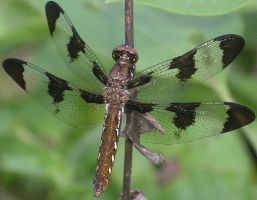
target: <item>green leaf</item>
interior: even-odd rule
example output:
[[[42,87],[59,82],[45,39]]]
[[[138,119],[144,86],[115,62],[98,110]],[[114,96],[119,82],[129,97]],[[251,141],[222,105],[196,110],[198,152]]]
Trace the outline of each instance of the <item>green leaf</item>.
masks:
[[[257,1],[256,3],[252,4],[254,3],[251,4],[242,11],[242,16],[243,22],[245,26],[245,33],[246,43],[246,47],[256,47],[257,41],[256,33],[257,31],[257,25],[256,27],[257,19]]]
[[[96,162],[100,133],[99,129],[79,131],[71,129],[54,119],[22,91],[2,71],[1,76],[1,92],[2,96],[0,120],[0,159],[1,175],[5,174],[7,178],[0,177],[0,184],[5,186],[9,184],[9,192],[27,199],[63,199],[92,199],[92,180],[95,173]],[[194,143],[170,146],[154,146],[167,156],[176,157],[181,164],[181,173],[173,183],[166,186],[158,187],[155,181],[156,170],[139,153],[135,151],[132,179],[133,187],[141,190],[151,199],[241,199],[245,199],[252,194],[251,189],[256,188],[256,175],[255,170],[239,140],[231,133],[226,135],[199,141]],[[202,17],[179,15],[143,6],[135,6],[135,45],[141,57],[136,67],[139,70],[162,61],[182,54],[205,41],[220,35],[230,33],[243,34],[246,22],[251,18],[243,16],[238,13],[232,13],[222,16]],[[0,36],[2,57],[8,57],[2,53],[9,53],[24,44],[33,48],[31,52],[23,51],[12,56],[27,60],[50,71],[51,72],[68,80],[73,80],[51,41],[44,15],[44,5],[47,0],[39,1],[27,0],[32,8],[37,8],[35,13],[32,9],[23,8],[26,12],[21,13],[19,0],[11,0],[16,2],[18,6],[12,5],[8,10],[3,9],[0,31]],[[82,37],[96,53],[106,67],[112,67],[111,52],[114,46],[124,43],[124,11],[123,4],[105,4],[99,0],[79,0],[72,4],[67,0],[57,1],[66,12]],[[121,139],[109,187],[103,195],[103,199],[117,199],[121,191],[124,149],[123,139]],[[219,95],[206,85],[200,85],[187,92],[185,98],[204,101],[219,99]],[[256,105],[257,100],[249,94],[243,94],[245,88],[254,88],[254,83],[249,83],[244,87],[238,88],[245,99],[243,103],[255,109],[252,105]],[[210,15],[215,11],[210,0],[208,4],[208,10],[202,6],[203,11]],[[216,0],[220,5],[218,11],[223,13],[224,9],[234,7],[221,4],[224,0]],[[201,9],[195,5],[200,2],[195,0],[190,2],[192,10]],[[182,8],[184,0],[169,1],[171,5],[179,1]],[[246,29],[248,32],[251,28],[250,20]],[[163,5],[168,0],[155,2]],[[237,81],[238,85],[247,81],[243,80]],[[239,0],[230,0],[235,5]],[[254,39],[254,32],[248,37]],[[142,171],[149,175],[143,177]],[[43,191],[48,197],[41,196]],[[178,4],[174,12],[179,11]],[[252,128],[254,134],[257,128]],[[214,82],[215,87],[220,87]],[[236,85],[234,91],[238,91]],[[251,16],[255,16],[253,11]]]
[[[187,0],[161,0],[163,1],[155,0],[135,0],[136,3],[144,5],[161,9],[170,12],[189,15],[206,16],[216,15],[220,15],[228,13],[238,9],[254,1],[252,0],[207,0],[209,1],[203,0],[195,0],[191,1]],[[107,2],[116,2],[121,0],[107,0]]]
[[[2,8],[0,14],[0,21],[1,25],[0,30],[0,44],[1,42],[0,50],[1,54],[5,53],[18,47],[23,45],[35,43],[38,44],[46,35],[45,23],[43,22],[41,17],[38,11],[31,5],[27,2],[23,1],[23,2],[15,0],[9,1],[5,1],[1,4]]]
[[[0,146],[1,146],[0,151],[1,149],[0,158],[1,162],[0,167],[1,171],[22,175],[29,177],[41,178],[45,178],[52,181],[59,188],[65,187],[71,183],[72,177],[72,167],[59,152],[54,149],[47,149],[47,147],[39,143],[39,141],[34,137],[32,133],[28,133],[19,128],[18,135],[12,134],[11,131],[9,136],[1,137]]]
[[[228,75],[228,81],[227,83],[230,90],[231,94],[236,101],[247,104],[250,107],[257,113],[257,104],[256,106],[257,98],[256,88],[257,82],[256,77],[252,76],[246,74],[233,72],[231,70],[230,74],[231,73],[229,77]]]

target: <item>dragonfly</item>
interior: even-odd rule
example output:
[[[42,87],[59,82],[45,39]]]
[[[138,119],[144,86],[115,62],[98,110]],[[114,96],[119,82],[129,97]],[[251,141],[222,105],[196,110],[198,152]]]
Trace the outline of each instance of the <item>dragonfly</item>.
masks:
[[[202,81],[212,77],[227,67],[240,53],[244,47],[245,41],[241,36],[233,34],[223,35],[210,40],[177,57],[169,59],[135,73],[135,64],[138,59],[138,53],[134,48],[124,45],[119,45],[112,50],[112,57],[115,63],[108,72],[87,44],[81,37],[65,12],[57,3],[50,1],[45,5],[46,16],[50,34],[61,56],[71,71],[85,82],[83,87],[77,86],[42,69],[26,61],[14,58],[8,58],[4,60],[3,67],[9,76],[24,90],[37,100],[51,113],[56,117],[66,123],[78,128],[89,127],[95,123],[91,112],[101,114],[104,120],[95,177],[93,182],[95,196],[99,197],[106,188],[109,183],[122,126],[122,121],[128,111],[152,116],[162,129],[162,135],[154,131],[142,135],[142,141],[163,144],[174,144],[188,142],[202,138],[221,134],[232,131],[247,125],[255,120],[255,113],[246,106],[231,102],[174,102],[169,99],[169,94],[175,94],[176,89],[181,88],[195,81]],[[138,93],[137,98],[132,94]]]

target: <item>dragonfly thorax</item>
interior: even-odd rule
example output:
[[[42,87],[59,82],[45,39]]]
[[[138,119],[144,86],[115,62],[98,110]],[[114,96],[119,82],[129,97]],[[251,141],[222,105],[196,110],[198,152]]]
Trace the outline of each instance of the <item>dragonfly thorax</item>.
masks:
[[[105,97],[105,103],[118,104],[123,104],[127,102],[129,98],[129,93],[126,89],[122,89],[114,87],[106,87],[105,90],[104,99]]]
[[[105,88],[104,98],[106,103],[117,104],[122,104],[126,103],[129,98],[130,93],[128,91],[126,87],[125,81],[125,77],[122,74],[118,73],[113,73],[108,79],[107,85]]]

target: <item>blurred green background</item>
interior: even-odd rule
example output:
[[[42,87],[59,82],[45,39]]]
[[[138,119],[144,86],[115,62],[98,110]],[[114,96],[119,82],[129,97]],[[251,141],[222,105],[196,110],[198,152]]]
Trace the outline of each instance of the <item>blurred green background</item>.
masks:
[[[7,75],[0,67],[0,200],[69,200],[94,199],[92,195],[92,181],[94,177],[102,124],[102,119],[96,128],[83,130],[74,129],[55,119],[36,102],[21,90]],[[135,45],[140,55],[140,59],[137,65],[138,69],[143,68],[182,54],[205,41],[220,35],[228,33],[242,34],[246,41],[246,47],[237,60],[217,76],[199,86],[190,93],[190,99],[234,101],[248,106],[257,112],[257,2],[249,0],[222,0],[218,1],[196,0],[150,1],[138,0],[134,8],[135,20]],[[149,200],[167,199],[186,200],[231,200],[257,200],[257,123],[255,122],[245,128],[220,136],[205,139],[191,143],[170,146],[158,145],[146,145],[152,149],[162,153],[172,163],[168,166],[169,172],[155,167],[135,150],[133,160],[132,187],[142,190]],[[47,0],[0,0],[0,62],[9,57],[15,57],[29,61],[59,76],[77,83],[76,78],[71,75],[60,58],[49,35],[43,8]],[[111,52],[113,47],[124,42],[124,33],[123,2],[107,2],[96,0],[59,0],[58,3],[62,6],[73,22],[78,31],[106,66],[112,66]],[[122,186],[124,142],[121,138],[116,158],[110,185],[100,199],[118,199]],[[164,175],[166,180],[159,178]]]

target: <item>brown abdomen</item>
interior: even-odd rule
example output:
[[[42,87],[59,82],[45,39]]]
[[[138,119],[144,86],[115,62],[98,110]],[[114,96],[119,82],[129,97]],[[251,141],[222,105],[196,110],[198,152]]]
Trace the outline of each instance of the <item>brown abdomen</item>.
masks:
[[[105,123],[103,127],[103,131],[101,139],[101,143],[100,145],[98,158],[95,178],[94,179],[94,186],[95,196],[99,197],[100,195],[105,189],[108,184],[112,169],[113,164],[114,162],[119,136],[122,112],[123,107],[118,105],[106,104]]]

